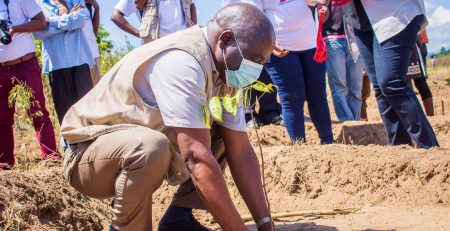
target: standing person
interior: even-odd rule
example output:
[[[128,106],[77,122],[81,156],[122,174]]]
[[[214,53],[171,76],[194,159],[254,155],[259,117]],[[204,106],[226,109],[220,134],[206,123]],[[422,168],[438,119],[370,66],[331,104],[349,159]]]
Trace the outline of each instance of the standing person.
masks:
[[[211,123],[210,114],[204,106],[214,96],[232,95],[239,89],[257,79],[263,67],[261,63],[268,59],[275,43],[275,34],[269,19],[255,7],[247,4],[241,4],[222,8],[205,28],[195,26],[147,44],[132,51],[115,65],[103,78],[97,86],[71,108],[64,119],[61,130],[70,145],[66,152],[64,164],[65,176],[71,186],[85,195],[97,198],[113,197],[111,230],[152,230],[152,195],[166,177],[170,185],[181,184],[172,201],[171,205],[159,224],[158,231],[192,230],[197,231],[209,230],[192,217],[192,208],[207,208],[223,230],[242,231],[247,230],[230,196],[220,167],[228,163],[236,185],[251,213],[259,230],[274,230],[264,196],[257,157],[250,143],[246,130],[243,107],[239,106],[236,117],[225,112],[222,122]],[[246,76],[237,70],[246,70]]]
[[[333,142],[330,113],[326,96],[326,85],[325,78],[326,64],[317,62],[313,60],[316,49],[316,41],[317,29],[311,11],[304,0],[278,1],[269,0],[243,0],[239,2],[249,3],[254,5],[264,12],[271,21],[275,29],[277,40],[277,44],[272,54],[265,67],[273,82],[278,87],[278,91],[281,101],[283,119],[290,138],[293,143],[306,140],[304,121],[304,103],[307,102],[311,119],[317,130],[322,144],[328,144]],[[327,5],[329,1],[319,1],[315,8],[328,13]],[[223,0],[223,4],[228,4],[235,1],[231,0]]]
[[[85,95],[92,87],[92,82],[90,74],[90,68],[93,64],[93,57],[90,50],[89,44],[83,31],[83,27],[85,26],[89,13],[85,6],[84,0],[57,0],[53,1],[47,0],[37,0],[47,19],[47,27],[42,31],[33,33],[36,39],[42,40],[43,47],[42,54],[43,72],[49,75],[50,83],[52,90],[52,94],[55,105],[56,113],[61,124],[65,114],[71,106]]]
[[[156,39],[190,27],[197,24],[197,15],[194,0],[119,0],[112,14],[111,19],[119,28],[132,35],[139,38],[142,38],[144,43],[147,43]],[[127,17],[135,13],[141,23],[140,30],[131,25],[126,18]]]
[[[86,23],[84,27],[83,26],[83,31],[85,35],[89,45],[94,61],[94,65],[90,68],[90,72],[93,85],[94,87],[98,82],[102,76],[101,69],[100,54],[98,45],[97,40],[95,35],[98,31],[100,24],[100,7],[96,0],[86,0],[86,7],[90,13]]]
[[[412,87],[412,82],[414,82],[414,85],[417,89],[421,97],[425,112],[427,116],[434,116],[434,107],[433,102],[432,93],[428,85],[427,80],[428,76],[426,70],[425,58],[422,55],[421,46],[422,48],[422,37],[419,35],[417,39],[417,45],[413,51],[411,57],[410,63],[407,74],[407,80],[408,84]]]
[[[37,4],[33,1],[16,0],[14,1],[0,1],[0,24],[7,25],[7,28],[2,28],[6,33],[2,34],[4,36],[10,36],[10,42],[4,38],[0,44],[0,169],[11,169],[15,163],[14,152],[14,143],[13,130],[15,107],[14,105],[9,105],[8,100],[9,95],[14,86],[22,83],[33,92],[31,107],[27,113],[33,121],[33,125],[36,132],[36,136],[40,145],[42,159],[51,158],[60,158],[56,148],[54,129],[46,108],[44,92],[42,83],[40,67],[35,52],[35,46],[30,33],[36,31],[43,30],[46,24],[45,17]]]
[[[343,9],[345,13],[345,21],[355,29],[356,41],[366,70],[372,83],[380,112],[389,141],[389,145],[400,145],[407,144],[412,145],[413,141],[421,148],[431,148],[439,145],[433,130],[426,117],[414,93],[407,83],[406,79],[410,58],[413,51],[418,33],[425,21],[425,9],[423,0],[398,1],[382,0],[355,0],[345,4]]]
[[[360,58],[355,61],[349,49],[346,34],[344,27],[343,15],[341,7],[332,7],[332,4],[329,4],[330,16],[323,26],[323,37],[324,37],[327,49],[327,68],[328,80],[332,96],[335,112],[339,121],[358,120],[360,119],[362,96],[361,92],[363,79],[361,78],[363,71],[362,62]]]

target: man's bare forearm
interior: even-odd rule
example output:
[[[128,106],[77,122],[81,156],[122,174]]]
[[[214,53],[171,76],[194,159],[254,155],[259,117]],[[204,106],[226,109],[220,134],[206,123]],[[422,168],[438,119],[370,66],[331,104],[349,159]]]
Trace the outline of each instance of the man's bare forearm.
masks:
[[[125,18],[123,14],[119,11],[115,10],[112,15],[111,18],[111,19],[118,27],[126,32],[139,38],[140,37],[139,32],[136,28],[131,25]]]
[[[42,12],[41,12],[30,20],[29,22],[20,25],[14,26],[12,27],[15,34],[16,33],[28,33],[45,30],[47,23],[45,17]]]
[[[210,133],[208,129],[190,129],[174,128],[177,133],[177,138],[181,154],[186,163],[191,173],[191,177],[197,189],[197,191],[205,206],[219,224],[224,231],[234,231],[247,230],[244,224],[241,220],[240,216],[232,201],[224,179],[223,174],[217,161],[213,156],[210,150]]]
[[[191,20],[195,23],[193,24],[197,24],[197,13],[195,3],[192,3],[190,7],[191,15]]]
[[[225,128],[221,128],[221,133],[224,137],[224,141],[227,149],[226,157],[232,175],[236,185],[251,213],[255,221],[256,222],[270,215],[266,203],[261,180],[261,174],[257,157],[249,141],[246,133],[235,132]],[[266,227],[270,229],[270,226]]]

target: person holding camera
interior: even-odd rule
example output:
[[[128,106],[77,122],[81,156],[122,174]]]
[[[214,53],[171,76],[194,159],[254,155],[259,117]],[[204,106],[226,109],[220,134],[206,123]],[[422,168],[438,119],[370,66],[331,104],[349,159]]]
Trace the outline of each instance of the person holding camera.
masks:
[[[30,100],[31,104],[28,114],[31,118],[36,132],[36,136],[40,145],[42,159],[51,158],[58,158],[62,157],[57,153],[53,126],[46,108],[44,92],[40,72],[40,68],[35,51],[35,46],[30,34],[32,32],[45,29],[46,23],[45,18],[39,6],[33,1],[17,0],[9,2],[8,0],[1,0],[0,3],[0,169],[11,169],[15,163],[13,130],[15,107],[8,104],[8,98],[11,91],[16,84],[23,84],[33,92],[33,96]]]
[[[53,98],[57,115],[61,124],[64,116],[71,106],[84,96],[91,89],[93,85],[89,68],[94,66],[94,59],[83,29],[90,16],[89,12],[86,8],[84,0],[36,0],[40,6],[47,20],[47,26],[41,31],[33,33],[35,39],[42,40],[43,47],[42,52],[43,72],[49,75]]]

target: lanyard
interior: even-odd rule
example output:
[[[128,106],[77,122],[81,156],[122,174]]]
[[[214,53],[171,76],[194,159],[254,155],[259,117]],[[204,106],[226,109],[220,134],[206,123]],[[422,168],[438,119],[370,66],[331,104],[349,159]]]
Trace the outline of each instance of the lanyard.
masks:
[[[3,0],[5,5],[6,5],[6,9],[8,18],[8,23],[12,23],[10,18],[9,9],[9,5],[8,7],[9,3],[9,0]]]

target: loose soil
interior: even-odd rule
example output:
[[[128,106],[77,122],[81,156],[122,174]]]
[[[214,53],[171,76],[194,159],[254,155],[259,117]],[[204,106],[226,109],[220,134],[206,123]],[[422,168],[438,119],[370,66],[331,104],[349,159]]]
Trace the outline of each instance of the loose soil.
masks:
[[[311,122],[306,123],[307,142],[292,146],[283,127],[275,126],[262,127],[259,132],[262,142],[266,167],[265,173],[272,212],[313,211],[354,208],[356,212],[346,215],[303,217],[294,217],[276,221],[278,230],[450,230],[450,86],[444,82],[450,75],[450,69],[439,69],[432,72],[430,83],[435,99],[437,116],[429,118],[442,147],[429,150],[414,149],[408,146],[391,147],[385,145],[387,141],[373,96],[369,101],[369,122],[333,122],[334,136],[338,144],[323,146],[317,145],[319,141],[317,134]],[[16,130],[16,149],[17,162],[16,169],[11,171],[0,171],[0,228],[6,230],[108,230],[110,215],[109,205],[112,200],[99,200],[87,198],[73,190],[64,180],[60,161],[55,167],[50,167],[52,163],[38,161],[39,151],[32,129]],[[164,184],[153,196],[153,223],[155,229],[176,188]],[[229,171],[225,170],[225,175],[232,197],[241,215],[249,213],[232,180]],[[206,211],[195,211],[195,216],[204,224],[214,228],[220,228]],[[254,131],[249,131],[252,144],[256,145],[256,136]],[[249,230],[256,230],[252,222],[248,222]],[[335,115],[330,101],[333,121]]]

